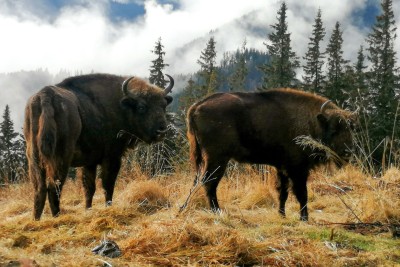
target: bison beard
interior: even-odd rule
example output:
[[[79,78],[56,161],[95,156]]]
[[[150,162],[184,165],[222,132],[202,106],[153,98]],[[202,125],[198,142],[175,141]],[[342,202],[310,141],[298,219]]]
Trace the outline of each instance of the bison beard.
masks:
[[[34,216],[36,220],[40,219],[45,205],[46,195],[48,195],[52,215],[57,216],[60,211],[60,194],[66,178],[69,167],[81,167],[78,172],[78,176],[82,179],[86,201],[86,208],[90,208],[95,190],[95,183],[97,166],[102,167],[100,176],[105,194],[106,206],[111,204],[116,180],[121,164],[121,157],[127,148],[133,148],[140,140],[149,143],[159,141],[163,138],[167,129],[166,110],[167,105],[171,103],[172,97],[167,95],[172,89],[174,82],[171,76],[169,86],[163,90],[138,78],[128,78],[106,74],[94,74],[68,78],[55,86],[46,86],[28,100],[25,111],[24,133],[27,145],[28,170],[30,178],[34,186]],[[130,133],[117,136],[119,132]]]
[[[204,186],[211,210],[216,211],[220,209],[217,198],[217,186],[225,171],[228,161],[232,159],[241,162],[273,165],[277,168],[279,180],[279,213],[285,217],[285,204],[288,197],[288,184],[292,181],[292,190],[300,205],[300,219],[308,221],[307,198],[307,179],[311,169],[326,160],[324,157],[312,156],[313,152],[309,149],[305,149],[296,144],[295,138],[302,135],[311,137],[320,141],[337,153],[340,157],[348,159],[348,153],[352,140],[348,122],[354,119],[352,114],[339,108],[327,99],[316,95],[291,89],[278,89],[265,92],[253,93],[217,93],[191,106],[187,118],[191,160],[197,172],[195,183],[200,179]]]

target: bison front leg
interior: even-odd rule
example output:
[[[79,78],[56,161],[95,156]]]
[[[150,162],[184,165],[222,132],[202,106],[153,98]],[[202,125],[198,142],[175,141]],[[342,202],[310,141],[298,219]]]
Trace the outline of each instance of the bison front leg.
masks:
[[[109,161],[105,161],[101,166],[102,170],[101,177],[102,181],[102,185],[105,193],[105,200],[106,206],[108,206],[112,205],[112,201],[115,184],[118,173],[120,169],[121,163],[120,159],[116,160],[117,159],[110,159]]]
[[[278,170],[278,181],[277,188],[279,195],[279,212],[282,217],[285,217],[286,215],[285,210],[285,206],[288,196],[288,187],[289,179],[284,170]]]
[[[300,205],[300,219],[303,221],[308,221],[308,214],[307,203],[308,199],[307,184],[307,180],[309,172],[305,170],[298,170],[292,175],[291,176],[293,184],[292,188],[293,192],[297,199]]]
[[[85,194],[85,205],[86,209],[90,209],[92,206],[93,197],[96,189],[96,165],[92,165],[94,166],[87,166],[83,167],[78,170],[78,175],[82,181],[83,186]]]

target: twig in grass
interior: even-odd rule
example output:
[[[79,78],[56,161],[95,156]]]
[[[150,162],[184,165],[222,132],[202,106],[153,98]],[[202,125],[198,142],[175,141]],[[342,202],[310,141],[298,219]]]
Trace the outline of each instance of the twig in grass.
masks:
[[[203,179],[199,179],[199,177],[197,177],[193,186],[190,190],[190,191],[184,203],[180,208],[178,212],[179,213],[180,213],[187,207],[191,197],[194,193],[198,191],[201,186],[208,182],[212,180],[211,177],[219,168],[218,166],[209,176],[208,178],[205,178],[207,174],[205,174]],[[200,181],[202,182],[199,182]]]
[[[110,267],[114,266],[112,264],[108,263],[108,262],[101,259],[97,259],[97,260],[102,262],[104,265],[105,266]]]
[[[343,199],[338,193],[337,196],[340,200],[346,207],[346,208],[350,210],[350,211],[359,222],[359,223],[363,223],[363,222],[357,215],[354,211]],[[346,191],[338,186],[331,184],[327,183],[328,185],[333,187],[338,190],[346,194],[347,194]]]
[[[334,222],[330,222],[328,223],[317,223],[317,225],[323,226],[336,225],[353,226],[355,227],[360,226],[375,226],[379,227],[386,226],[390,227],[391,226],[397,227],[400,226],[400,224],[384,224],[380,222],[368,223],[360,222],[362,223],[344,223]]]

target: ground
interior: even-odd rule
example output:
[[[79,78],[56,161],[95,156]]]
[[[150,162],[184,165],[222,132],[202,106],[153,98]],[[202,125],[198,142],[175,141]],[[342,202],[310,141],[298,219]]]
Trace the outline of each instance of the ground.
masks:
[[[312,173],[308,184],[310,219],[308,223],[299,221],[298,204],[292,194],[287,201],[287,218],[281,218],[278,214],[276,204],[276,193],[273,189],[275,178],[273,170],[263,176],[249,166],[232,167],[218,188],[218,194],[223,211],[219,215],[209,211],[201,187],[191,195],[188,206],[181,212],[179,208],[186,201],[193,182],[194,174],[187,168],[182,168],[175,173],[150,179],[133,168],[123,168],[117,183],[113,206],[105,207],[103,194],[99,182],[92,210],[84,210],[84,196],[80,181],[68,180],[62,193],[61,202],[62,214],[57,218],[52,218],[47,204],[41,221],[32,220],[33,188],[29,182],[0,187],[0,266],[393,266],[400,265],[400,240],[398,235],[400,220],[400,169],[391,168],[379,179],[365,174],[356,167],[350,165],[342,169],[322,168]],[[123,255],[115,259],[97,255],[90,251],[104,239],[116,241]]]

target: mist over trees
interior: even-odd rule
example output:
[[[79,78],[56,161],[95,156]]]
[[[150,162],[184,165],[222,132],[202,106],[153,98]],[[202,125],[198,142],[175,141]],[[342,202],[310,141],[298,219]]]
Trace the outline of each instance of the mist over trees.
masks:
[[[175,79],[174,100],[168,109],[180,119],[179,125],[184,131],[186,110],[195,102],[215,92],[238,92],[261,91],[279,87],[291,87],[320,94],[329,98],[341,107],[360,112],[361,127],[364,141],[359,146],[366,155],[373,155],[374,163],[383,166],[400,162],[399,114],[400,74],[394,43],[397,37],[392,4],[392,0],[381,0],[381,10],[364,43],[356,44],[359,48],[355,62],[348,61],[344,56],[343,26],[338,22],[334,25],[324,25],[324,11],[319,9],[313,22],[309,26],[310,32],[307,50],[304,55],[296,55],[296,48],[291,42],[291,34],[288,30],[287,11],[291,9],[284,1],[277,12],[276,23],[270,25],[269,33],[265,33],[265,50],[259,50],[249,47],[244,36],[236,51],[217,51],[216,44],[223,41],[215,38],[211,31],[208,41],[203,44],[203,48],[193,60],[200,66],[196,73],[170,73]],[[0,74],[0,78],[14,76],[23,82],[17,85],[7,84],[21,88],[22,92],[35,92],[45,84],[53,84],[68,76],[79,74],[63,71],[56,75],[51,75],[45,69],[34,72],[22,72],[10,74]],[[13,160],[11,154],[18,152],[17,143],[22,141],[13,128],[9,113],[5,109],[2,123],[0,159],[2,163],[9,162],[11,168]],[[155,57],[149,64],[149,81],[162,87],[166,85],[164,69],[169,65],[164,60],[168,50],[163,47],[161,36],[149,50]],[[13,150],[7,150],[6,136],[15,142]],[[16,174],[6,170],[2,177],[14,177]],[[217,55],[223,56],[217,63]],[[0,182],[13,178],[1,178]],[[301,66],[299,58],[304,59]],[[326,37],[327,45],[323,46]],[[22,162],[17,166],[24,166]]]

